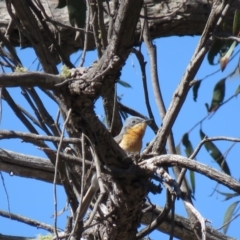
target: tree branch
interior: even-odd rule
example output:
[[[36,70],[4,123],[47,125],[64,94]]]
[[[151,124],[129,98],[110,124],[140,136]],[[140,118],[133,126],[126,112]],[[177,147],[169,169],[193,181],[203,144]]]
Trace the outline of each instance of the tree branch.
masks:
[[[144,3],[147,7],[147,13],[151,35],[152,39],[162,37],[190,35],[188,36],[201,35],[205,26],[207,17],[210,13],[213,2],[213,0],[205,1],[206,0],[191,1],[187,1],[184,10],[179,8],[186,0],[174,1],[176,0],[170,0],[166,3],[161,1],[160,2],[152,0],[145,0]],[[63,53],[67,56],[83,47],[80,41],[75,41],[75,37],[76,31],[81,31],[79,29],[71,27],[68,18],[68,13],[67,8],[56,8],[56,1],[41,1],[46,12],[44,15],[47,21],[52,20],[54,24],[59,24],[60,28],[59,29],[61,37],[59,40],[61,45],[67,46],[62,49]],[[4,14],[6,11],[6,6],[4,1],[0,1],[0,27],[0,31],[4,34],[7,32],[8,37],[15,46],[19,46],[19,36],[17,27],[14,25],[7,31],[10,18],[8,15]],[[140,23],[138,23],[134,38],[136,45],[139,40],[139,37],[141,33]],[[232,26],[232,21],[231,17],[228,17],[225,22],[227,31],[231,32]],[[93,35],[91,33],[91,37],[89,37],[88,50],[93,50],[95,46]],[[233,16],[235,9],[240,5],[240,0],[235,0],[234,5],[230,10],[231,11],[230,16]],[[105,28],[108,29],[109,19],[108,15],[104,13],[104,18]],[[44,36],[44,40],[47,46],[51,45],[50,39],[45,34],[41,34]],[[25,39],[24,40],[25,47],[30,46],[29,40]],[[49,27],[53,33],[55,27],[49,22]],[[112,13],[113,4],[110,2],[109,6]],[[107,4],[103,6],[107,9]],[[44,32],[44,28],[39,30]],[[50,17],[46,18],[46,14]],[[60,60],[56,56],[55,59]],[[57,53],[51,52],[55,55]]]
[[[148,147],[144,152],[145,153],[152,151],[157,153],[162,151],[165,146],[166,140],[180,110],[184,102],[188,92],[190,89],[190,82],[193,80],[196,73],[201,65],[205,55],[214,41],[213,37],[211,36],[212,32],[214,33],[217,29],[222,21],[226,13],[229,8],[229,1],[225,1],[219,5],[215,2],[210,15],[202,36],[189,64],[181,81],[173,96],[173,100],[172,100],[168,110],[163,120],[162,127],[159,131],[154,140],[150,143]]]
[[[192,230],[190,221],[188,219],[175,214],[174,217],[174,229],[173,236],[179,239],[186,240],[198,240],[198,239]],[[163,208],[156,206],[155,208],[150,210],[144,213],[143,214],[141,221],[143,224],[148,225],[154,220],[163,212]],[[234,238],[229,237],[217,231],[211,227],[208,226],[206,227],[207,231],[207,239],[210,240],[234,240]],[[158,225],[157,230],[158,230],[169,235],[171,231],[172,222],[171,218],[171,214],[170,213],[160,225]],[[144,208],[149,207],[149,203],[146,203],[144,207]]]
[[[35,227],[43,229],[52,233],[54,232],[54,228],[50,225],[43,223],[40,222],[29,218],[24,217],[20,215],[14,214],[0,210],[0,216],[21,222],[32,226]]]
[[[183,167],[196,172],[200,173],[209,178],[227,187],[236,192],[240,193],[240,183],[230,176],[226,174],[216,170],[206,165],[188,158],[180,156],[181,155],[166,154],[168,155],[163,155],[151,158],[140,163],[141,168],[146,170],[151,169],[151,166],[156,166],[160,167],[165,165],[170,166],[178,166]]]
[[[18,86],[27,87],[31,87],[38,86],[43,88],[52,89],[54,88],[56,84],[63,82],[65,80],[62,76],[58,75],[53,75],[45,73],[37,72],[30,72],[24,73],[14,72],[16,73],[8,74],[0,74],[0,87],[20,87]]]

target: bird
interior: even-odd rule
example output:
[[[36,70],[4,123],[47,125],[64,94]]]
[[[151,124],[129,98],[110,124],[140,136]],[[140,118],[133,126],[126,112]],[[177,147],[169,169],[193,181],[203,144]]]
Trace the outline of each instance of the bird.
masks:
[[[153,120],[149,119],[144,119],[139,117],[131,116],[126,119],[124,124],[119,134],[114,139],[125,152],[130,153],[138,153],[141,151],[142,145],[142,141],[147,125]]]
[[[149,119],[144,119],[139,117],[131,116],[126,119],[124,124],[119,134],[114,139],[125,152],[130,153],[140,153],[142,146],[142,141],[147,125],[153,120]],[[99,188],[98,181],[96,174],[97,173],[94,173],[91,180],[91,184],[88,190],[83,199],[80,210],[79,215],[79,219],[82,219],[86,213],[91,203],[91,202]]]

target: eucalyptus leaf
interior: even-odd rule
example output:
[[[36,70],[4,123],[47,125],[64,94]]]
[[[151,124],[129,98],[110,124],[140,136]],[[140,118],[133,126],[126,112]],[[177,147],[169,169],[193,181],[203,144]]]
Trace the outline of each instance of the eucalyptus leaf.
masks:
[[[204,145],[207,151],[209,152],[211,156],[218,164],[224,172],[225,173],[231,176],[230,170],[226,161],[224,157],[220,151],[213,142],[209,141],[207,142],[205,142]],[[201,139],[203,139],[207,136],[206,135],[200,128],[200,135]]]
[[[118,80],[117,82],[122,86],[128,88],[132,88],[130,84],[122,80]]]
[[[210,106],[208,110],[208,112],[212,112],[216,110],[221,103],[223,102],[225,95],[225,82],[226,78],[225,78],[223,79],[222,79],[218,82],[217,83],[214,88],[212,99],[211,105]]]
[[[237,202],[232,203],[228,208],[225,213],[224,218],[223,225],[226,225],[223,227],[223,231],[225,235],[226,234],[229,227],[230,223],[228,223],[232,218],[234,214],[234,212],[236,208],[240,201],[235,201]]]
[[[217,190],[218,193],[224,196],[225,196],[224,202],[225,201],[226,201],[235,197],[236,197],[240,196],[240,194],[235,192],[236,193],[225,193]]]
[[[196,102],[198,95],[198,91],[202,81],[201,80],[197,80],[197,81],[193,86],[193,100]]]

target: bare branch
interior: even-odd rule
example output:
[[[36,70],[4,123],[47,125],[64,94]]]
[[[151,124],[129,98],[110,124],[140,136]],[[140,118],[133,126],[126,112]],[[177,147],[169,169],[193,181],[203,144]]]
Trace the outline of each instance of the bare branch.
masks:
[[[168,155],[163,155],[151,158],[140,163],[140,167],[147,170],[153,168],[150,166],[165,166],[163,165],[171,166],[175,166],[175,165],[186,168],[190,170],[195,171],[202,174],[207,177],[219,183],[220,183],[234,191],[240,193],[240,183],[230,176],[226,174],[216,170],[206,165],[188,158],[180,156],[181,155],[166,154]]]
[[[35,51],[43,68],[45,72],[50,73],[57,74],[58,72],[56,65],[54,63],[53,55],[51,55],[48,46],[47,46],[43,36],[41,33],[40,28],[36,19],[27,2],[25,1],[12,1],[6,0],[7,7],[9,14],[12,18],[14,22],[18,27],[25,37],[27,37]],[[15,13],[13,13],[12,6],[14,7]],[[18,20],[21,19],[21,21]],[[30,21],[28,20],[31,19]]]
[[[54,142],[58,142],[60,141],[60,137],[50,136],[46,136],[29,133],[20,132],[16,131],[0,130],[0,139],[1,139],[20,138],[24,140],[24,141],[31,142],[34,140],[41,140]],[[81,140],[77,138],[63,138],[63,140],[61,140],[65,143],[75,143],[77,144],[81,143]]]
[[[52,89],[54,88],[56,84],[63,82],[65,80],[62,76],[56,75],[46,74],[48,73],[32,72],[22,73],[14,72],[16,73],[8,74],[0,74],[0,87],[20,87],[18,86],[27,87],[32,87],[37,86],[48,89]]]
[[[196,73],[201,65],[205,55],[214,41],[213,37],[211,37],[212,31],[215,32],[222,21],[223,16],[225,16],[227,11],[229,8],[229,1],[225,1],[219,5],[215,2],[207,22],[206,27],[199,42],[198,46],[190,62],[180,83],[173,96],[173,99],[167,111],[166,115],[163,120],[162,127],[155,138],[149,146],[144,152],[149,152],[152,148],[153,152],[161,152],[165,145],[167,137],[184,102],[188,92],[190,88],[190,82],[193,80]]]
[[[53,183],[54,167],[52,163],[48,159],[17,153],[4,149],[0,149],[0,170],[8,173],[13,176],[15,175],[17,176],[36,179],[50,183]],[[69,162],[81,165],[81,159],[77,157],[60,153],[60,159],[69,163]],[[85,163],[89,166],[93,163],[89,160],[85,160]],[[52,150],[52,155],[56,157],[56,150],[54,153]],[[61,183],[58,177],[57,184],[61,184]]]
[[[221,140],[233,142],[240,142],[240,138],[234,138],[222,136],[217,136],[219,137],[209,137],[211,138],[206,137],[199,143],[195,150],[191,155],[190,157],[191,159],[195,158],[198,153],[203,145],[207,142],[212,141],[219,141]]]
[[[38,238],[34,237],[29,237],[15,236],[0,234],[0,240],[38,240]]]
[[[56,157],[54,173],[53,187],[54,199],[54,232],[58,239],[57,221],[57,191],[56,187],[57,181],[57,177],[60,166],[58,165],[60,165],[59,160],[60,162],[60,154],[62,147],[62,142],[64,135],[65,129],[70,117],[72,110],[73,109],[69,109],[68,114],[64,123],[61,136],[60,137],[60,141],[58,145],[57,153]],[[70,201],[71,207],[72,205]]]
[[[21,222],[32,226],[35,227],[43,229],[52,233],[54,232],[54,228],[50,225],[28,218],[15,214],[10,213],[0,210],[0,216]]]
[[[166,199],[166,203],[163,209],[155,219],[153,217],[153,219],[146,228],[142,229],[137,235],[137,239],[141,239],[152,232],[154,230],[158,228],[166,219],[171,209],[172,205],[175,202],[172,200],[172,196],[169,191],[166,191],[166,195],[167,195]],[[143,213],[144,215],[144,212]],[[144,219],[144,216],[143,217]]]
[[[188,240],[188,239],[195,240],[199,240],[191,229],[191,224],[189,220],[189,219],[180,216],[176,214],[175,213],[174,220],[174,229],[173,236],[179,239],[183,239]],[[141,221],[143,224],[148,225],[160,215],[163,210],[163,209],[159,207],[155,207],[155,208],[148,211],[144,213],[143,214]],[[207,235],[207,239],[210,240],[234,240],[234,238],[229,237],[221,233],[209,226],[206,227]],[[172,223],[171,220],[171,215],[168,215],[163,222],[159,225],[158,224],[157,230],[158,230],[167,234],[170,234],[171,230]],[[150,205],[146,203],[144,207],[149,207]]]
[[[166,111],[160,88],[158,75],[157,62],[156,46],[152,43],[150,33],[149,34],[148,21],[145,19],[141,19],[141,25],[143,33],[143,39],[147,49],[149,55],[150,61],[150,67],[152,87],[155,99],[158,109],[159,112],[162,119],[164,118]],[[147,16],[147,10],[145,5],[144,8],[142,10],[143,15],[146,16]]]
[[[149,101],[149,97],[147,85],[147,80],[145,67],[146,63],[144,60],[144,57],[142,53],[134,48],[133,47],[132,51],[136,56],[138,60],[141,69],[142,75],[143,89],[144,91],[145,101],[149,116],[150,119],[152,119],[152,126],[154,126],[155,132],[156,133],[158,129],[158,128],[155,121],[154,116],[152,112],[151,106]]]

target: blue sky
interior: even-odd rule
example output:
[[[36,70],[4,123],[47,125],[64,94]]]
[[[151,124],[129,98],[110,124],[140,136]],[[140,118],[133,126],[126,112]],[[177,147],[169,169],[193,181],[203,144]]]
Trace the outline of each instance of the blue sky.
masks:
[[[11,212],[53,225],[52,215],[54,211],[53,198],[53,185],[34,180],[21,178],[3,173],[4,180],[8,193]],[[200,37],[172,37],[159,39],[154,41],[157,46],[159,80],[166,108],[168,107],[172,99],[173,94],[181,79]],[[205,103],[211,103],[213,89],[217,81],[228,75],[237,65],[239,57],[238,55],[225,70],[206,79],[201,85],[197,102],[193,101],[192,91],[190,91],[183,107],[173,127],[174,140],[176,145],[180,142],[183,134],[187,132],[199,121],[207,115]],[[222,196],[216,193],[212,194],[215,188],[221,191],[229,192],[231,191],[196,173],[196,191],[194,205],[204,218],[208,219],[214,228],[218,228],[222,226],[224,213],[229,205],[235,200],[239,200],[239,198],[224,202]],[[231,100],[220,109],[212,117],[205,120],[202,124],[203,131],[210,137],[219,136],[239,137],[239,126],[240,116],[239,97]],[[148,116],[143,93],[140,68],[135,56],[131,54],[122,72],[121,80],[128,82],[132,87],[128,89],[118,85],[118,95],[122,95],[122,103]],[[5,234],[24,236],[35,236],[39,234],[46,234],[46,231],[35,228],[0,217],[0,233]],[[45,157],[43,153],[31,144],[23,143],[19,140],[1,140],[1,148],[38,156]],[[1,129],[21,131],[27,130],[16,118],[3,100],[3,114],[1,125]],[[239,169],[239,146],[237,143],[226,157],[232,174],[237,180],[240,176]],[[160,126],[161,122],[153,94],[149,72],[149,61],[144,46],[143,49],[147,63],[146,67],[148,79],[147,78],[151,106],[156,122]],[[36,64],[30,65],[35,59],[32,49],[17,50],[25,67],[32,71],[36,70]],[[220,66],[210,66],[205,59],[195,79],[200,79],[217,70]],[[219,170],[217,165],[203,147],[197,156],[197,160]],[[233,95],[239,84],[239,76],[227,80],[225,99]],[[21,89],[9,89],[18,104],[30,110],[21,94]],[[230,226],[228,235],[236,238],[240,238],[239,226],[240,220],[236,219]],[[198,126],[188,135],[195,149],[200,140],[199,132],[200,126]],[[57,187],[59,211],[65,206],[66,198],[62,187]],[[49,111],[55,120],[58,107],[42,94],[42,98],[46,100]],[[1,196],[0,209],[7,211],[7,199],[2,184],[0,184],[0,192]],[[165,200],[165,193],[151,197],[152,202],[164,207]],[[224,154],[232,144],[228,142],[214,142]],[[144,140],[144,146],[154,138],[154,132],[148,127]],[[86,59],[85,66],[89,66],[96,58],[96,52],[89,52]],[[176,213],[185,216],[186,214],[181,201],[176,201]],[[167,235],[156,232],[150,235],[151,239],[170,239]],[[101,106],[101,99],[98,100],[95,111],[98,116],[104,116],[103,110]],[[64,229],[67,212],[58,218],[59,227]],[[76,59],[80,51],[71,58]],[[183,155],[185,147],[180,147]]]

